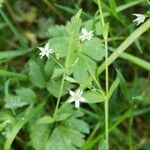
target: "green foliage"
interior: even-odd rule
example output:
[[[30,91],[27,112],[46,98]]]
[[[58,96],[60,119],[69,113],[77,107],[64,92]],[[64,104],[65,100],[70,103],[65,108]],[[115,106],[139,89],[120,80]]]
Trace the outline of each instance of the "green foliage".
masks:
[[[46,81],[45,81],[43,73],[36,61],[32,60],[31,61],[30,60],[28,64],[29,66],[29,77],[30,81],[34,84],[33,85],[39,88],[44,88],[46,85]]]
[[[20,149],[47,150],[92,150],[96,149],[101,150],[116,149],[120,150],[125,149],[140,149],[147,150],[149,143],[148,137],[149,125],[148,114],[150,110],[149,106],[150,92],[149,75],[147,71],[150,71],[149,42],[149,32],[145,32],[150,28],[149,12],[146,12],[148,3],[143,0],[129,1],[115,1],[89,0],[85,1],[81,0],[61,1],[55,0],[55,5],[54,1],[44,0],[37,3],[33,0],[27,1],[15,1],[11,0],[7,1],[0,0],[0,14],[1,18],[0,29],[1,33],[0,40],[0,130],[0,150]],[[143,13],[146,17],[145,21],[138,26],[134,26],[133,21],[132,13]],[[39,49],[48,43],[51,52]],[[38,53],[45,51],[49,54],[49,57],[45,55],[41,59]],[[144,9],[144,13],[139,11]],[[79,109],[76,104],[80,104]]]
[[[6,95],[5,100],[5,108],[9,108],[13,109],[25,106],[31,104],[33,104],[35,102],[36,98],[36,96],[34,92],[29,88],[23,88],[19,89],[16,89],[16,95],[11,95],[13,94]]]

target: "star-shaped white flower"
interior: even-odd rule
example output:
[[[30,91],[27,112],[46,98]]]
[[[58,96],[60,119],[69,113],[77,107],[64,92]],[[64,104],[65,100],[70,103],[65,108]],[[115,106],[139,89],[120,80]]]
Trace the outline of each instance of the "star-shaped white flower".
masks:
[[[89,31],[89,32],[84,28],[82,28],[81,33],[82,31],[82,35],[79,36],[79,38],[82,42],[86,40],[88,40],[88,41],[92,39],[93,35],[93,31]]]
[[[75,107],[78,108],[80,107],[80,102],[86,102],[86,99],[80,95],[84,94],[83,93],[83,91],[81,91],[80,89],[74,92],[70,90],[69,91],[70,96],[71,94],[71,98],[69,98],[68,102],[67,100],[68,103],[75,102]]]
[[[39,47],[40,52],[39,56],[40,55],[42,59],[45,55],[48,59],[49,58],[49,54],[53,53],[54,52],[53,49],[52,49],[49,47],[49,43],[46,43],[44,47]]]
[[[137,26],[145,21],[146,16],[142,14],[135,13],[132,15],[137,16],[135,17],[137,18],[132,21],[135,22]]]

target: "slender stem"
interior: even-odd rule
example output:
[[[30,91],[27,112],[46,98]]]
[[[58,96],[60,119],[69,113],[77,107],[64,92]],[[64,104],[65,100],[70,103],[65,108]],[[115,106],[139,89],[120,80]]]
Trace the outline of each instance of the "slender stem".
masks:
[[[55,110],[54,115],[55,116],[58,110],[59,105],[61,98],[61,96],[63,92],[64,83],[66,74],[67,74],[69,65],[68,66],[69,62],[71,53],[72,39],[72,35],[70,38],[70,40],[68,50],[66,59],[65,64],[64,72],[61,85],[58,98],[57,101]]]
[[[105,23],[103,14],[101,4],[101,0],[96,0],[98,1],[98,5],[100,14],[100,20],[102,27],[103,29],[105,24]]]
[[[133,116],[133,109],[132,107],[131,112],[129,119],[129,138],[128,136],[129,140],[128,138],[129,142],[128,140],[129,144],[129,150],[133,150],[132,143],[132,130]]]
[[[105,30],[106,26],[103,13],[101,4],[101,0],[98,0],[98,4],[100,15],[100,20],[102,27],[103,35],[105,46],[105,78],[106,90],[105,88],[106,92],[106,98],[104,102],[105,118],[105,134],[106,146],[106,150],[109,150],[109,126],[108,128],[109,121],[108,123],[109,117],[109,97],[108,99],[109,95],[108,97],[109,91],[109,80],[108,65],[108,32],[109,31]]]
[[[63,93],[63,90],[65,78],[65,73],[64,73],[61,84],[59,94],[57,101],[55,110],[54,115],[55,116],[58,110],[59,105],[62,93]]]
[[[64,69],[63,65],[60,64],[57,60],[58,59],[55,59],[52,55],[51,58],[63,69]]]
[[[86,59],[84,55],[83,56],[84,60],[88,69],[90,73],[93,78],[93,79],[98,87],[100,91],[101,90],[102,90],[101,86],[94,75],[94,74],[91,68]]]
[[[109,148],[109,131],[108,130],[109,126],[108,128],[109,121],[108,123],[109,117],[109,97],[108,99],[109,91],[109,79],[108,64],[108,47],[107,38],[105,38],[105,63],[106,61],[105,66],[105,76],[106,80],[105,78],[106,84],[105,82],[106,86],[106,98],[107,98],[104,103],[105,113],[105,131],[106,145],[106,150],[110,149]]]
[[[131,44],[145,32],[149,29],[150,25],[150,19],[148,19],[145,23],[138,28],[123,41],[125,42],[122,42],[118,48],[109,56],[108,61],[108,65],[111,65],[117,58],[121,56],[122,52],[124,52]],[[82,89],[85,89],[89,83],[93,80],[93,79],[91,75],[82,85]],[[98,67],[98,71],[97,71],[99,75],[105,70],[105,62],[104,62]],[[135,63],[138,63],[136,62],[132,61]]]

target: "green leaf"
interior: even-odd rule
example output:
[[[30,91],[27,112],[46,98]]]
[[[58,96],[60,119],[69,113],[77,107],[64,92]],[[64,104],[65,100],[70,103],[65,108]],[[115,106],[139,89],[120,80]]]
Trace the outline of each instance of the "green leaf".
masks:
[[[29,77],[30,81],[34,84],[33,85],[39,88],[43,88],[46,87],[46,83],[44,77],[44,75],[38,64],[37,65],[36,61],[32,60],[31,61],[30,60],[28,64],[29,66]]]
[[[71,77],[67,76],[65,76],[65,80],[71,83],[77,83],[77,81]]]
[[[49,41],[51,48],[54,49],[56,54],[61,58],[66,56],[68,48],[69,38],[67,37],[57,37],[55,38],[51,38]]]
[[[32,122],[30,125],[30,130],[29,128],[30,134],[30,140],[29,144],[36,150],[41,150],[45,149],[45,146],[48,140],[49,134],[49,125],[47,124],[41,123],[40,125],[39,123],[35,121],[36,122]]]
[[[106,150],[107,149],[106,140],[105,141],[104,139],[99,142],[98,150]]]
[[[78,37],[81,26],[81,21],[80,17],[82,10],[79,10],[77,14],[73,17],[72,17],[70,22],[68,22],[66,27],[67,29],[68,34],[74,36],[74,37]]]
[[[16,94],[21,97],[22,100],[27,101],[31,103],[35,101],[37,98],[36,94],[34,93],[32,89],[28,88],[22,88],[20,89],[16,89]]]
[[[38,122],[40,124],[50,124],[54,122],[54,119],[50,116],[46,115],[48,116],[45,116],[39,119]]]
[[[128,99],[130,99],[130,94],[129,94],[127,85],[125,80],[123,76],[119,70],[117,68],[117,71],[116,69],[117,73],[120,83],[121,90]]]
[[[53,75],[54,71],[54,65],[52,60],[47,60],[47,61],[44,68],[45,69],[45,73],[49,78]]]
[[[87,103],[96,103],[103,102],[105,99],[105,97],[101,94],[99,92],[93,91],[87,91],[89,92],[85,92],[83,95],[84,99],[85,97],[87,101]]]
[[[84,58],[80,57],[77,63],[74,65],[73,70],[73,76],[76,81],[81,84],[82,83],[88,78],[89,74],[89,70],[86,63],[85,64]],[[95,73],[96,65],[96,63],[91,59],[85,56],[87,62],[90,66],[90,67],[93,72],[94,73]]]
[[[37,98],[34,92],[29,88],[20,88],[22,89],[17,89],[16,92],[17,95],[13,95],[9,94],[10,95],[6,96],[5,101],[6,101],[5,106],[5,108],[9,108],[13,109],[22,107],[26,105],[28,105],[35,102],[36,98]]]
[[[58,121],[62,121],[67,119],[70,115],[70,113],[61,113],[63,114],[56,115],[55,120]]]
[[[50,36],[55,37],[60,37],[60,38],[68,36],[67,31],[65,26],[59,26],[58,25],[50,27],[48,31],[50,35]]]
[[[100,39],[96,38],[94,38],[89,41],[85,41],[83,44],[83,49],[84,53],[90,57],[91,58],[97,61],[99,61],[103,59],[105,55],[105,51],[101,42]]]
[[[47,85],[47,88],[50,93],[55,97],[58,97],[59,96],[60,86],[61,84],[61,80],[57,80],[57,81],[54,80],[50,80]],[[62,95],[66,95],[64,94],[68,93],[68,90],[73,87],[75,87],[73,85],[67,82],[64,84],[64,86]]]
[[[65,125],[71,127],[73,129],[80,131],[82,133],[86,133],[87,135],[90,131],[89,130],[89,125],[84,121],[73,117],[68,119],[64,122]]]
[[[56,78],[57,78],[63,75],[64,71],[64,69],[55,67],[54,70],[54,72],[51,78],[51,79]]]
[[[48,149],[55,150],[77,150],[77,148],[81,147],[84,143],[83,137],[85,137],[77,131],[72,129],[61,126],[57,126],[59,127],[56,127],[52,133],[52,134],[47,144],[46,145],[46,150],[50,150]]]
[[[3,6],[4,0],[0,0],[0,8]]]
[[[134,86],[133,84],[130,88],[129,86],[129,92],[131,96],[133,101],[139,101],[144,105],[149,105],[150,103],[150,81],[147,79],[142,78],[138,78],[138,79],[134,81]]]

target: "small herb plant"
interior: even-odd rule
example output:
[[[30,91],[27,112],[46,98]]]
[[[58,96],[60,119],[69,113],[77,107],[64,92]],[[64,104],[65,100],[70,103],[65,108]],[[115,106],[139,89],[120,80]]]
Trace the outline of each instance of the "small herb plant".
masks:
[[[118,19],[117,13],[105,6],[101,0],[94,1],[98,8],[96,15],[88,20],[81,19],[84,13],[81,8],[65,25],[55,25],[48,28],[48,39],[39,46],[33,48],[29,48],[15,28],[1,9],[0,14],[17,37],[20,44],[26,50],[20,51],[12,51],[0,52],[0,59],[4,62],[19,56],[25,56],[28,58],[20,73],[11,69],[7,71],[4,69],[0,69],[0,76],[3,77],[1,91],[3,91],[0,115],[0,149],[9,150],[17,145],[21,145],[22,149],[49,150],[96,150],[94,149],[103,150],[113,149],[115,142],[112,137],[116,140],[116,135],[127,138],[123,145],[123,149],[128,149],[133,150],[134,141],[132,139],[132,129],[133,117],[141,113],[137,108],[139,104],[148,105],[149,103],[147,94],[150,90],[149,81],[144,78],[136,79],[134,85],[131,86],[125,81],[122,69],[119,65],[118,58],[130,61],[146,70],[150,71],[150,63],[131,54],[125,52],[131,44],[139,45],[138,38],[149,29],[150,23],[149,14],[145,14],[133,13],[134,17],[136,17],[133,21],[136,29],[129,34],[117,48],[112,46],[110,42],[115,42],[109,37],[112,33],[112,28],[109,22],[109,18],[105,18],[105,14],[102,6],[104,5],[115,18]],[[128,117],[128,137],[124,136],[123,132],[117,126],[124,121]],[[117,142],[123,143],[120,138]],[[145,87],[148,90],[144,91]]]

